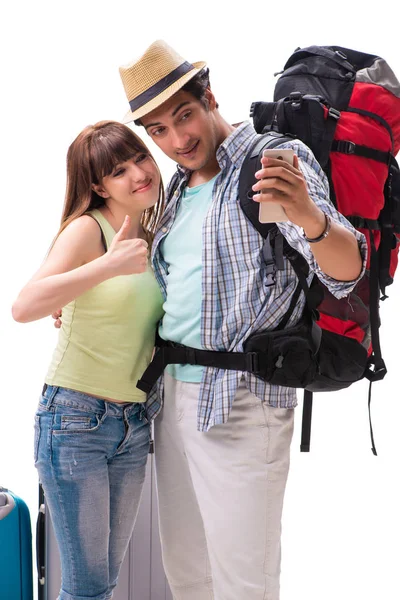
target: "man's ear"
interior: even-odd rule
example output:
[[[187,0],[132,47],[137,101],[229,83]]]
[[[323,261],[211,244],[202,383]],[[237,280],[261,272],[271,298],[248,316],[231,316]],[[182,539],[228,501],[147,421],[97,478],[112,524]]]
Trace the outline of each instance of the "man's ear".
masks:
[[[209,110],[214,110],[219,107],[218,106],[214,95],[209,87],[205,90],[205,97],[207,101],[208,107],[209,105]]]
[[[92,190],[99,196],[105,199],[109,198],[110,196],[107,192],[101,185],[97,184],[92,184]]]

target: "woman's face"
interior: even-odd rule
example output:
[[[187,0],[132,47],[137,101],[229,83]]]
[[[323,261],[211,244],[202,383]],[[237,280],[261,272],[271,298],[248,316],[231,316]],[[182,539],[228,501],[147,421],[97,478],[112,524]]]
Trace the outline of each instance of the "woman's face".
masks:
[[[157,201],[159,196],[160,180],[160,174],[157,166],[153,159],[148,155],[144,153],[137,153],[130,159],[117,165],[111,174],[103,178],[101,185],[106,194],[100,194],[106,199],[112,199],[113,201],[130,209],[136,209],[140,213],[154,205]]]

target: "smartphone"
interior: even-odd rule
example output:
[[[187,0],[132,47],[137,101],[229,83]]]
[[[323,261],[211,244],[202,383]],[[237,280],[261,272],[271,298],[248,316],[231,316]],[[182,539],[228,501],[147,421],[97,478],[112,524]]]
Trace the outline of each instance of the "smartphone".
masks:
[[[259,211],[259,221],[262,223],[270,223],[286,221],[288,220],[286,213],[281,204],[268,202],[268,203],[260,202]],[[263,156],[271,158],[280,159],[287,162],[292,165],[294,161],[294,151],[291,149],[267,149],[263,151]]]

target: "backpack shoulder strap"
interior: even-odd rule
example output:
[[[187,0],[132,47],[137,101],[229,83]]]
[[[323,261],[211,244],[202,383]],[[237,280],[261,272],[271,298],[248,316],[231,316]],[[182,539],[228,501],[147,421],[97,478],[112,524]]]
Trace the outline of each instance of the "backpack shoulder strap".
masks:
[[[255,229],[261,234],[263,238],[266,238],[271,230],[276,226],[272,224],[259,223],[259,204],[253,201],[253,197],[254,193],[252,187],[256,181],[255,174],[260,168],[263,149],[271,149],[276,147],[283,143],[291,141],[295,138],[289,137],[272,131],[257,138],[248,151],[242,165],[239,177],[239,198],[241,207],[245,215],[252,224]]]
[[[274,148],[286,142],[291,141],[295,138],[271,131],[258,137],[250,148],[244,160],[239,177],[239,197],[242,210],[255,229],[264,237],[263,256],[265,267],[265,272],[267,285],[273,284],[275,280],[275,269],[283,270],[283,255],[289,260],[295,272],[299,282],[290,307],[279,324],[278,329],[285,327],[293,311],[302,289],[312,310],[319,302],[311,303],[310,291],[307,282],[307,277],[309,273],[309,267],[307,261],[295,250],[290,246],[281,233],[275,223],[259,223],[259,205],[252,200],[254,193],[251,188],[255,181],[255,173],[259,170],[263,150],[267,148]]]

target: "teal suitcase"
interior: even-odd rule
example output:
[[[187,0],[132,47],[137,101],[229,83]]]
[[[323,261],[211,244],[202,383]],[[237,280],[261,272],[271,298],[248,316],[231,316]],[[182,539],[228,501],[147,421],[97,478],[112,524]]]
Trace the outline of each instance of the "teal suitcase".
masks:
[[[28,507],[22,499],[5,488],[0,487],[0,596],[2,600],[33,600],[32,542],[31,520]]]

